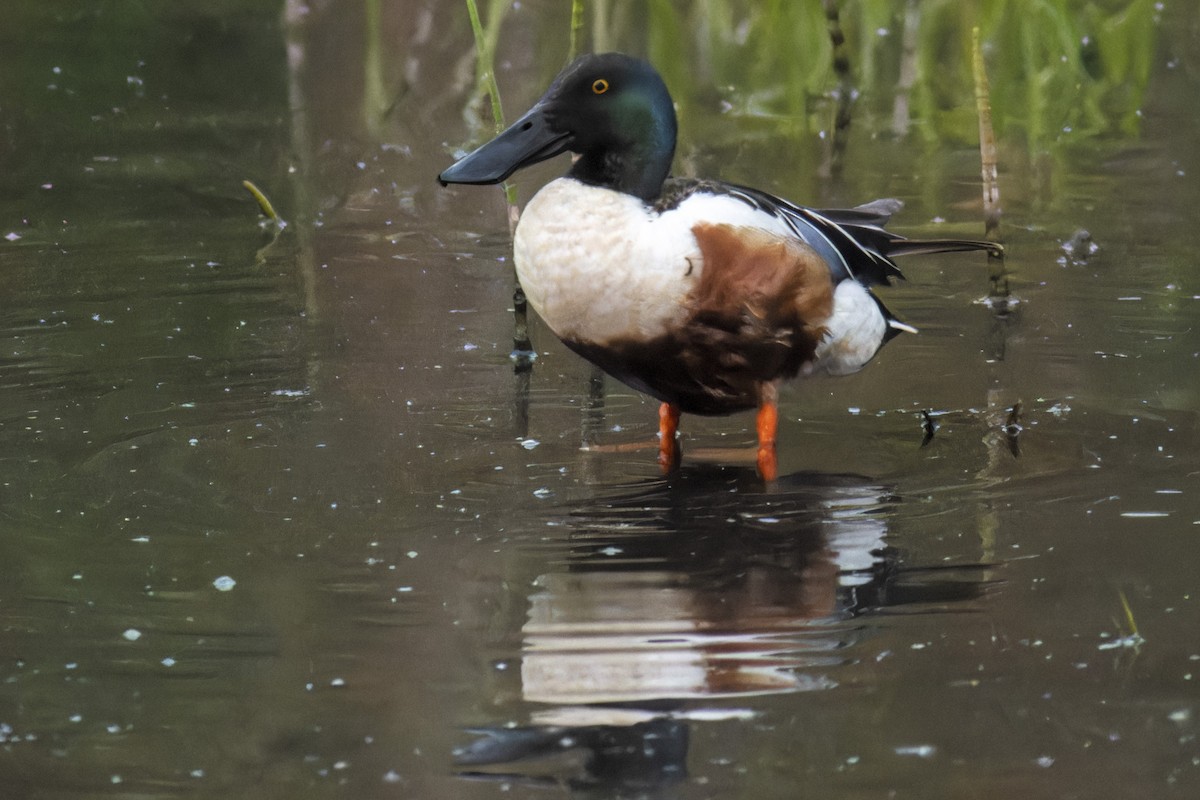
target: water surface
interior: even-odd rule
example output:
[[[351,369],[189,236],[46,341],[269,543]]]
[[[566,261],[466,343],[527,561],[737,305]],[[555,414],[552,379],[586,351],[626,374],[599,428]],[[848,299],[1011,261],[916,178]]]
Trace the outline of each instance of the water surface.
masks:
[[[513,370],[510,253],[500,190],[436,187],[434,175],[487,130],[464,106],[474,78],[466,13],[453,3],[372,4],[314,3],[293,27],[276,5],[226,2],[198,11],[109,2],[86,9],[21,1],[0,36],[0,643],[0,778],[7,797],[885,797],[1193,797],[1200,784],[1196,681],[1200,663],[1199,283],[1195,276],[1199,109],[1195,26],[1171,3],[1156,22],[1138,127],[1031,139],[1014,123],[1001,138],[1009,311],[985,302],[993,286],[982,255],[910,260],[886,303],[922,333],[898,338],[859,376],[792,386],[781,400],[780,481],[764,487],[746,457],[752,418],[684,419],[684,468],[663,479],[649,450],[583,451],[584,441],[626,445],[653,440],[656,404],[593,373],[533,319],[534,369]],[[822,207],[898,195],[908,206],[895,225],[906,234],[980,235],[974,143],[932,129],[891,136],[888,96],[863,95],[838,170],[821,179],[829,100],[812,96],[803,112],[777,100],[794,87],[683,43],[667,72],[685,121],[676,169],[743,181]],[[510,115],[532,100],[565,59],[565,10],[524,3],[504,26],[497,63]],[[613,22],[614,47],[665,58],[661,20]],[[261,185],[288,224],[277,236],[240,182]],[[564,166],[554,162],[520,179],[523,198]],[[1082,228],[1098,248],[1062,248]]]

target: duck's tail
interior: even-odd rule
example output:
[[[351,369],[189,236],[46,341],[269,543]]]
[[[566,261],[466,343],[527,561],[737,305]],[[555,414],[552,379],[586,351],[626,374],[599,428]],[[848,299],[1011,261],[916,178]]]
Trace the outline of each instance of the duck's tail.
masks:
[[[858,241],[874,248],[883,255],[889,257],[983,250],[996,257],[1003,257],[1004,247],[996,242],[964,239],[910,239],[883,229],[892,216],[903,208],[902,201],[892,198],[883,198],[849,209],[820,210],[818,213],[839,225]]]
[[[909,239],[895,235],[891,235],[885,247],[886,254],[891,257],[900,256],[985,250],[994,257],[1003,257],[1004,247],[998,243],[980,240],[954,239]]]

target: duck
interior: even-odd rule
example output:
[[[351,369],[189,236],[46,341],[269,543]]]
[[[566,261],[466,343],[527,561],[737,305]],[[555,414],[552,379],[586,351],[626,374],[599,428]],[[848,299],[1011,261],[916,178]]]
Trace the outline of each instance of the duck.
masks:
[[[438,174],[439,184],[487,185],[503,182],[518,170],[570,151],[574,155],[566,174],[547,183],[526,204],[513,235],[516,275],[531,306],[565,346],[632,388],[659,400],[658,460],[665,473],[678,468],[681,457],[678,435],[681,414],[722,415],[755,410],[756,466],[765,482],[776,479],[779,388],[784,382],[808,376],[850,374],[862,369],[896,334],[917,332],[890,312],[871,289],[903,277],[893,258],[906,255],[972,251],[1002,252],[997,243],[962,239],[908,239],[883,228],[903,204],[887,198],[848,209],[822,210],[806,207],[757,189],[718,180],[670,176],[678,129],[672,96],[658,71],[647,61],[619,53],[585,54],[567,65],[533,106],[509,127]]]

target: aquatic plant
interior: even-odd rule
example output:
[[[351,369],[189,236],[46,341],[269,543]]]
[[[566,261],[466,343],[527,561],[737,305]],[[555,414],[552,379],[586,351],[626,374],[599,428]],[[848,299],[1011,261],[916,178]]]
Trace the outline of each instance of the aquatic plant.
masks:
[[[973,0],[861,0],[838,3],[833,0],[709,0],[683,5],[665,0],[651,0],[641,8],[605,0],[594,0],[590,36],[594,48],[642,51],[656,63],[671,87],[717,85],[730,114],[812,132],[830,128],[829,102],[839,84],[827,22],[834,11],[842,31],[856,98],[877,118],[892,119],[898,93],[904,100],[916,133],[929,140],[973,142],[976,135],[971,31],[978,27],[992,83],[992,103],[997,134],[1006,140],[1019,136],[1033,149],[1047,149],[1066,137],[1135,132],[1157,38],[1160,10],[1154,0]]]

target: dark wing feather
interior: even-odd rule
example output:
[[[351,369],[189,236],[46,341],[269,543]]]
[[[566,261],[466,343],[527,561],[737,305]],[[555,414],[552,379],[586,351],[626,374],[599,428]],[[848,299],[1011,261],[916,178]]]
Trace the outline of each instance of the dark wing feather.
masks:
[[[799,205],[757,189],[718,181],[671,178],[666,181],[656,208],[661,212],[675,207],[686,198],[697,193],[721,194],[736,198],[756,209],[782,219],[795,234],[820,254],[830,266],[836,279],[853,278],[866,285],[889,284],[893,277],[903,277],[892,257],[904,255],[983,250],[999,256],[1003,247],[992,242],[952,239],[914,240],[886,231],[883,226],[904,206],[898,199],[881,199],[850,209],[817,210]]]

